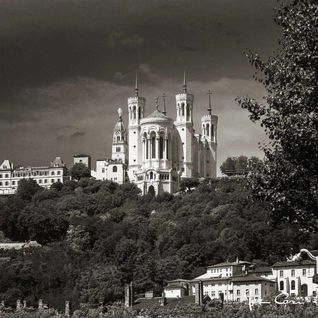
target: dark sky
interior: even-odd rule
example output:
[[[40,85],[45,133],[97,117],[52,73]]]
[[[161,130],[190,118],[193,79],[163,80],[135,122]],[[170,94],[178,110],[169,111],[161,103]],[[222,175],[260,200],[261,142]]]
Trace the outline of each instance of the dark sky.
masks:
[[[258,51],[261,55],[268,56],[276,48],[279,31],[273,21],[275,0],[73,0],[0,0],[0,160],[9,159],[16,164],[29,165],[46,165],[54,156],[60,156],[70,164],[74,152],[90,153],[94,159],[110,155],[112,130],[117,118],[116,108],[121,107],[127,114],[127,97],[133,94],[135,70],[139,69],[140,93],[147,98],[147,113],[152,112],[155,97],[165,92],[168,96],[167,101],[169,116],[175,117],[174,95],[181,91],[183,70],[187,70],[188,90],[195,95],[195,124],[199,132],[199,118],[205,111],[207,103],[207,90],[213,90],[213,110],[219,117],[219,164],[229,155],[259,155],[258,142],[264,139],[263,131],[256,125],[249,122],[247,111],[241,110],[235,101],[235,97],[249,95],[259,99],[263,94],[263,88],[252,80],[253,69],[242,52],[247,48]]]

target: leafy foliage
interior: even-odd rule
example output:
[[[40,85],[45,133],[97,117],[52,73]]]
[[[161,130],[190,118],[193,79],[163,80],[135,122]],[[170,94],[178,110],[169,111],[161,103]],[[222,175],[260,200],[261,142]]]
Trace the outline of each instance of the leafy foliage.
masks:
[[[56,308],[63,309],[65,300],[70,300],[76,309],[80,303],[107,304],[123,297],[123,285],[133,280],[137,294],[151,289],[159,293],[166,280],[174,279],[180,277],[190,279],[204,272],[206,266],[226,259],[233,260],[237,257],[251,261],[256,260],[272,263],[298,250],[300,244],[311,241],[314,248],[318,242],[315,237],[299,236],[297,226],[286,223],[274,228],[270,222],[270,215],[265,205],[251,200],[243,179],[234,179],[208,180],[202,183],[193,191],[176,196],[165,194],[155,197],[150,195],[140,196],[140,190],[133,184],[119,185],[113,182],[83,178],[78,181],[65,182],[62,187],[37,191],[29,201],[23,201],[17,194],[0,203],[0,229],[4,234],[6,239],[24,241],[31,239],[37,240],[44,247],[19,251],[0,251],[0,271],[7,274],[0,277],[1,290],[0,297],[13,306],[17,298],[24,299],[33,305],[40,297]]]
[[[84,164],[82,163],[75,163],[71,169],[70,172],[72,179],[79,180],[82,178],[86,178],[91,176],[89,168]]]
[[[266,160],[263,165],[256,170],[251,179],[251,187],[255,196],[269,202],[273,211],[273,218],[275,222],[286,221],[292,223],[301,224],[305,231],[314,231],[318,226],[318,193],[317,189],[318,179],[318,86],[318,4],[316,0],[308,0],[298,1],[294,0],[286,3],[282,1],[275,20],[276,24],[281,27],[282,33],[279,48],[274,56],[270,57],[267,61],[263,61],[258,54],[249,52],[248,57],[251,63],[257,70],[256,79],[263,84],[267,92],[264,103],[260,103],[251,98],[239,99],[241,106],[249,111],[251,120],[259,123],[264,128],[269,140],[269,144],[263,146]]]
[[[256,157],[251,156],[253,157],[249,158],[248,157],[241,155],[243,156],[235,157],[229,157],[221,164],[220,169],[223,174],[229,176],[242,176],[246,175],[256,166],[261,165],[261,160]]]

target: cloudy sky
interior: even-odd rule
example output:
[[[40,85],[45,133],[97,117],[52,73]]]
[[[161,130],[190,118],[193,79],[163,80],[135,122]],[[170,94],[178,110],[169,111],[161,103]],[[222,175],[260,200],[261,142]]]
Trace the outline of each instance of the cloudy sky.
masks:
[[[0,160],[9,159],[16,164],[29,165],[46,165],[56,156],[60,156],[70,165],[74,153],[82,152],[91,154],[93,160],[110,155],[112,130],[117,118],[116,108],[121,107],[127,115],[127,97],[133,95],[135,72],[138,68],[140,95],[146,97],[147,114],[154,110],[154,97],[164,94],[168,95],[167,104],[169,117],[175,117],[174,95],[182,90],[183,69],[187,71],[188,91],[195,95],[195,124],[199,132],[199,117],[206,112],[208,98],[206,94],[210,88],[213,92],[213,112],[219,116],[218,136],[219,150],[219,164],[228,156],[244,154],[261,156],[257,144],[265,138],[261,128],[249,121],[247,112],[241,109],[235,101],[235,97],[249,95],[257,99],[263,96],[263,88],[252,80],[253,71],[243,53],[247,48],[258,51],[263,56],[269,56],[276,47],[279,31],[273,22],[275,0],[53,0],[0,0]]]

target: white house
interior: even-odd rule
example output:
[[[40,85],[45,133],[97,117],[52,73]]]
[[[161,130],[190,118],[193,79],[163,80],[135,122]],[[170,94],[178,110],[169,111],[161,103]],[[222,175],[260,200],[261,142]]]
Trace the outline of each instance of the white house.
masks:
[[[236,262],[226,262],[220,263],[213,265],[207,267],[207,272],[204,274],[192,280],[192,291],[195,295],[195,284],[198,282],[202,282],[202,289],[203,295],[207,295],[212,299],[218,299],[223,295],[225,301],[234,301],[235,299],[233,292],[233,285],[232,278],[236,276],[242,275],[247,272],[251,264],[250,262],[242,261],[237,260]]]
[[[50,166],[34,167],[22,167],[14,168],[13,164],[8,160],[4,160],[0,167],[0,195],[5,195],[14,194],[17,190],[19,181],[23,179],[33,179],[41,186],[45,188],[49,188],[54,183],[59,182],[63,183],[67,179],[66,174],[66,166],[60,157],[56,157],[51,163]]]
[[[232,277],[231,281],[233,286],[233,300],[241,302],[248,301],[249,299],[256,300],[263,300],[268,297],[275,293],[276,289],[276,285],[275,281],[259,276],[257,276],[252,274],[242,275],[243,276]]]
[[[164,297],[169,298],[181,298],[185,296],[188,296],[190,291],[190,282],[189,280],[181,279],[178,279],[170,281],[167,282],[167,286],[164,287]]]
[[[297,261],[289,260],[284,262],[278,262],[273,265],[273,270],[277,283],[278,290],[282,292],[290,294],[292,296],[316,296],[318,291],[318,284],[313,283],[313,277],[316,273],[316,262],[312,260],[307,260]]]

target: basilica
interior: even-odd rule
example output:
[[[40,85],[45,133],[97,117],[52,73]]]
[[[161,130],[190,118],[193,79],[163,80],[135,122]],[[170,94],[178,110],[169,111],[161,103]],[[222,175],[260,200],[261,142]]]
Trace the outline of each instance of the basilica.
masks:
[[[112,146],[112,155],[111,159],[96,160],[96,170],[92,172],[92,176],[101,180],[111,180],[121,184],[128,181],[133,182],[140,188],[143,194],[150,192],[157,194],[164,192],[174,193],[179,190],[179,183],[182,178],[207,178],[216,177],[217,143],[217,127],[218,117],[212,114],[211,95],[209,91],[209,105],[206,113],[201,119],[201,133],[195,133],[193,121],[194,101],[194,96],[188,92],[186,79],[184,75],[182,91],[175,96],[176,104],[175,119],[169,117],[166,112],[165,95],[163,95],[163,109],[159,109],[158,98],[157,98],[152,112],[146,116],[146,99],[139,94],[137,77],[134,96],[128,98],[128,125],[127,130],[123,120],[121,107],[118,111],[118,120],[114,128]]]

